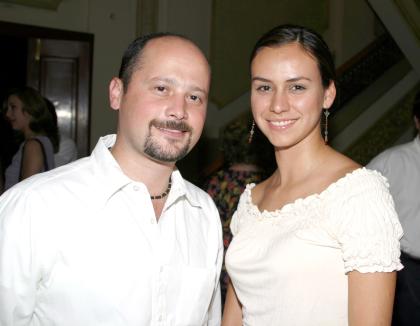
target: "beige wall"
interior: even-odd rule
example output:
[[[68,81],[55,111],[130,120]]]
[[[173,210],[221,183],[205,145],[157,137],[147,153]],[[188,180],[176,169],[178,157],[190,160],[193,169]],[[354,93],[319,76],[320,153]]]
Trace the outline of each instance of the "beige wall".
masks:
[[[95,145],[99,136],[115,131],[116,123],[116,114],[109,108],[107,90],[109,81],[118,71],[122,52],[135,36],[137,0],[116,1],[112,0],[68,0],[61,3],[57,11],[54,11],[0,3],[0,20],[10,22],[40,26],[94,34],[94,48],[91,109],[91,148]]]
[[[211,17],[212,1],[210,0],[155,0],[159,2],[158,27],[159,31],[167,31],[177,33],[188,36],[197,43],[207,56],[209,54],[210,40]]]
[[[110,109],[108,98],[108,86],[110,79],[118,73],[122,54],[130,42],[135,38],[136,22],[136,0],[130,0],[118,1],[112,0],[89,0],[90,6],[90,18],[88,32],[95,34],[95,41],[93,67],[92,102],[91,131],[91,144],[94,146],[99,136],[116,131],[117,112]]]
[[[375,16],[365,0],[330,0],[330,27],[325,36],[334,52],[337,67],[351,58],[375,39]]]

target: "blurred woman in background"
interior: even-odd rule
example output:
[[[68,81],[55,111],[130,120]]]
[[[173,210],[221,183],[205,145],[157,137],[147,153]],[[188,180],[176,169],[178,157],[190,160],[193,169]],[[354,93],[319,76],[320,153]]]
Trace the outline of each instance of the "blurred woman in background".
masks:
[[[252,119],[249,113],[229,123],[224,129],[221,135],[221,151],[223,155],[223,166],[211,175],[207,179],[203,188],[212,197],[219,211],[223,229],[223,235],[224,251],[226,252],[232,238],[230,226],[232,216],[237,207],[239,198],[248,183],[258,183],[271,175],[275,168],[275,160],[272,146],[264,135],[256,128],[250,143],[249,140],[249,130],[252,124]],[[224,304],[228,283],[228,275],[224,264],[223,263],[221,274],[221,292],[222,304]]]
[[[5,181],[4,190],[8,189],[18,182],[35,174],[49,170],[55,167],[54,158],[54,153],[58,150],[59,140],[58,130],[53,121],[53,118],[47,108],[46,102],[40,94],[35,90],[29,87],[15,88],[10,92],[5,102],[6,118],[11,125],[13,129],[22,133],[24,139],[17,152],[14,156],[11,163],[7,168],[5,172]]]

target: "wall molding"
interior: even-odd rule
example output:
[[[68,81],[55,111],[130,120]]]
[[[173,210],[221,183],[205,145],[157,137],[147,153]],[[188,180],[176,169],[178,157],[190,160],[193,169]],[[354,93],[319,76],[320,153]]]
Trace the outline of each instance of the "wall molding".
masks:
[[[58,7],[62,1],[63,0],[0,0],[0,2],[14,4],[24,6],[39,8],[50,10],[57,10]]]

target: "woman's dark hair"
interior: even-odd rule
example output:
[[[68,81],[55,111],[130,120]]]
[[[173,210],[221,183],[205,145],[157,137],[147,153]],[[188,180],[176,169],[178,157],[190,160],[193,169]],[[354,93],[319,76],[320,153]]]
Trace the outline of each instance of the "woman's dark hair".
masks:
[[[21,87],[13,89],[8,93],[8,97],[13,95],[19,98],[23,106],[23,111],[28,113],[31,117],[29,127],[34,133],[43,134],[49,138],[53,146],[55,154],[58,150],[59,146],[59,134],[57,126],[53,121],[53,117],[47,107],[47,103],[39,92],[30,87]]]
[[[326,88],[330,85],[331,81],[336,82],[336,76],[333,58],[328,46],[321,36],[314,31],[308,28],[296,25],[285,24],[275,27],[263,35],[256,43],[252,51],[250,59],[250,64],[252,62],[260,50],[265,47],[277,47],[293,43],[297,43],[301,45],[304,50],[314,58],[317,62],[324,88]]]

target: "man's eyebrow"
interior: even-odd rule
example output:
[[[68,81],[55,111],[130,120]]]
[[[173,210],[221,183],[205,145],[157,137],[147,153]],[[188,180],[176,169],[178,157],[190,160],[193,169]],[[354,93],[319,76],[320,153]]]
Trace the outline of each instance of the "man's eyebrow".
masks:
[[[203,89],[202,88],[197,86],[194,86],[190,89],[193,91],[202,92],[200,93],[207,94],[207,91]]]
[[[155,77],[150,80],[152,81],[159,81],[167,83],[175,86],[179,85],[179,82],[175,79],[167,77]],[[204,89],[198,86],[191,86],[190,90],[191,89],[193,91],[197,91],[202,93],[207,94],[207,91]]]
[[[155,77],[150,80],[152,81],[159,81],[167,83],[172,85],[176,85],[178,84],[176,80],[172,78],[164,77]]]

